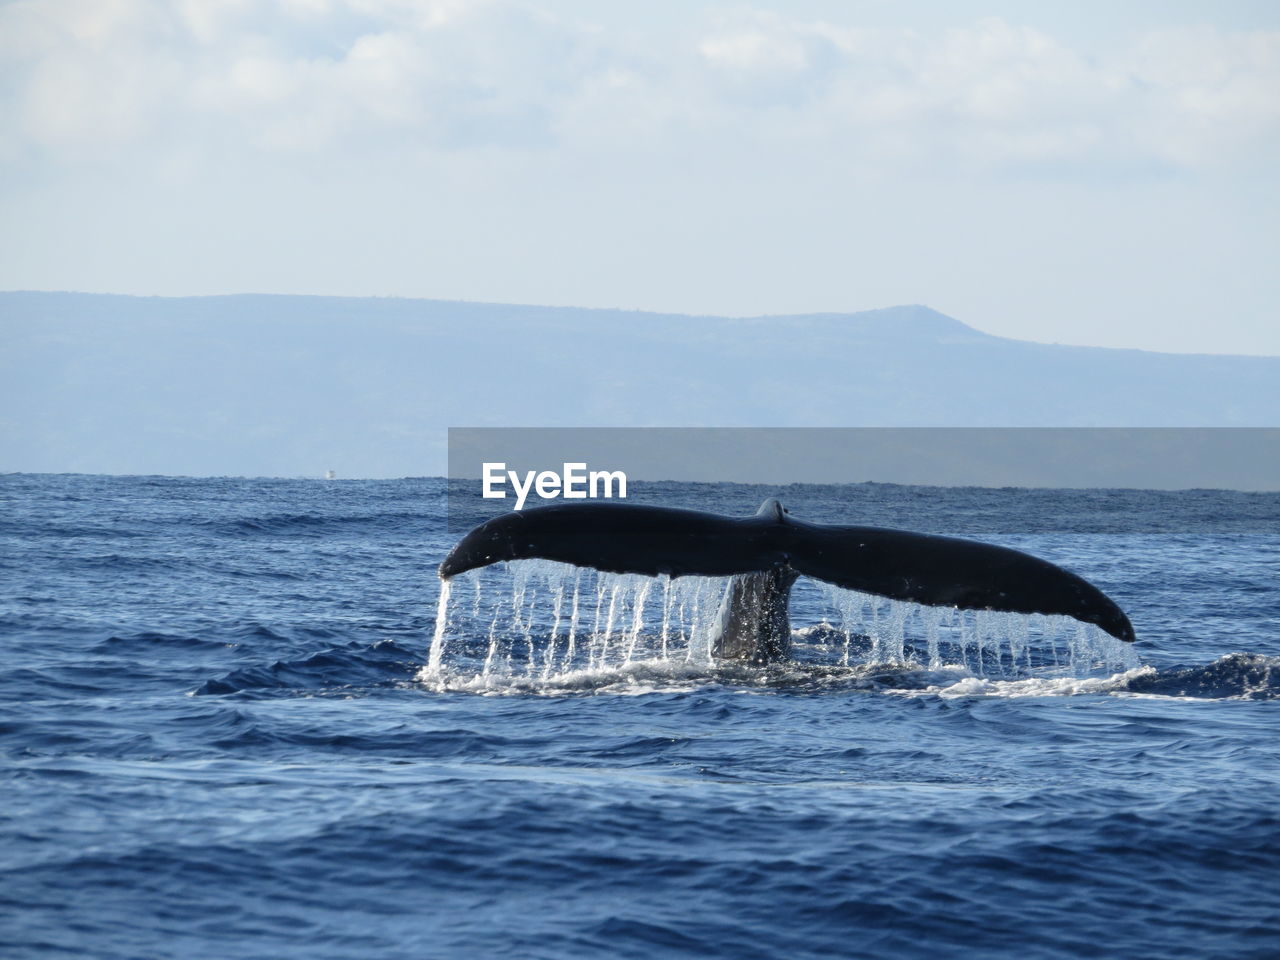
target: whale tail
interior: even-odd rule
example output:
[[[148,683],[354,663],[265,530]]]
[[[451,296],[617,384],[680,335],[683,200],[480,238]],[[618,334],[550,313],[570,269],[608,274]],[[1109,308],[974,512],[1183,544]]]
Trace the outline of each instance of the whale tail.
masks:
[[[777,500],[769,499],[752,518],[733,518],[691,510],[628,504],[564,504],[507,513],[477,527],[461,539],[439,567],[443,579],[497,562],[538,557],[619,574],[734,576],[717,646],[724,656],[773,659],[784,654],[790,631],[782,638],[790,586],[800,574],[856,591],[932,606],[1062,615],[1096,625],[1125,643],[1136,640],[1132,624],[1118,605],[1088,581],[1043,559],[1009,548],[970,540],[873,527],[822,525],[793,519]]]

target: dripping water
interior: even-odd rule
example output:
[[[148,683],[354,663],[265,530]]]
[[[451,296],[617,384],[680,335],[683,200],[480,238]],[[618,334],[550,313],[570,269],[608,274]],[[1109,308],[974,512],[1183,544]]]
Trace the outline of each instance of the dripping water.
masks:
[[[434,632],[429,654],[427,670],[432,677],[439,677],[446,640],[447,621],[452,585],[452,580],[444,580],[441,584]],[[477,579],[476,596],[478,604],[480,594],[478,581]]]
[[[565,682],[658,669],[669,673],[743,670],[742,665],[717,663],[711,652],[716,628],[729,594],[730,578],[646,576],[608,573],[548,561],[534,560],[501,564],[468,573],[473,582],[468,596],[443,582],[427,662],[418,679],[441,688],[463,687],[492,691],[561,687]],[[979,678],[1003,680],[1037,676],[1084,677],[1137,667],[1132,650],[1094,627],[1064,617],[920,606],[800,579],[792,596],[793,660],[788,670],[841,670],[848,676],[958,670]]]

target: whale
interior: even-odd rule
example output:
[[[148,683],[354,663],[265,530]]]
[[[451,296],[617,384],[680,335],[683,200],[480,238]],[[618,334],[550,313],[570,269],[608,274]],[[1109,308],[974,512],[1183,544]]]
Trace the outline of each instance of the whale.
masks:
[[[794,518],[778,499],[769,498],[751,517],[729,517],[695,510],[624,503],[559,504],[505,513],[476,527],[460,539],[438,568],[442,580],[491,564],[522,559],[545,559],[608,572],[672,577],[730,577],[711,650],[717,658],[760,664],[786,659],[790,653],[789,591],[800,575],[855,591],[928,606],[1066,616],[1096,626],[1124,643],[1137,639],[1129,618],[1113,600],[1087,580],[1044,559],[1011,548],[968,539],[875,527],[819,524]]]

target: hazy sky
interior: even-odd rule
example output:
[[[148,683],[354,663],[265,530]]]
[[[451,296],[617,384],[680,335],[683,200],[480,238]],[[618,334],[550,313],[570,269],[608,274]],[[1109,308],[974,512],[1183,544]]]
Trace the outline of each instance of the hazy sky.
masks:
[[[1272,2],[764,2],[748,3],[455,0],[13,0],[0,4],[0,289],[61,289],[170,295],[237,292],[369,294],[739,314],[853,310],[922,302],[991,333],[1037,340],[1170,350],[1280,354],[1280,5]]]

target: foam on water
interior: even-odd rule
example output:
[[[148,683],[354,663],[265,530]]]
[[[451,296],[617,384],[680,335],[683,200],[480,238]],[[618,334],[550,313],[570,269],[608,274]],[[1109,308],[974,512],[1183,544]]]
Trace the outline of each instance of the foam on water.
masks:
[[[1097,628],[1065,617],[927,607],[801,580],[793,593],[792,620],[811,623],[793,632],[795,663],[763,669],[716,662],[710,651],[728,593],[730,577],[656,577],[607,573],[544,560],[525,560],[475,570],[442,587],[427,663],[417,680],[433,689],[494,693],[555,692],[637,686],[643,677],[664,689],[666,684],[751,679],[794,681],[796,671],[819,670],[828,681],[835,666],[843,680],[860,683],[870,674],[899,676],[912,690],[920,688],[922,674],[955,671],[974,683],[958,690],[992,693],[992,682],[1010,684],[1036,678],[1043,685],[1063,681],[1063,689],[1090,689],[1067,681],[1097,680],[1139,667],[1134,651]]]
[[[1017,679],[1000,680],[968,674],[962,669],[956,669],[953,676],[942,676],[922,689],[904,689],[897,692],[912,696],[929,695],[947,698],[962,697],[1033,697],[1123,693],[1128,692],[1130,681],[1156,674],[1153,667],[1143,666],[1105,676],[1078,677],[1068,676],[1034,676]]]

